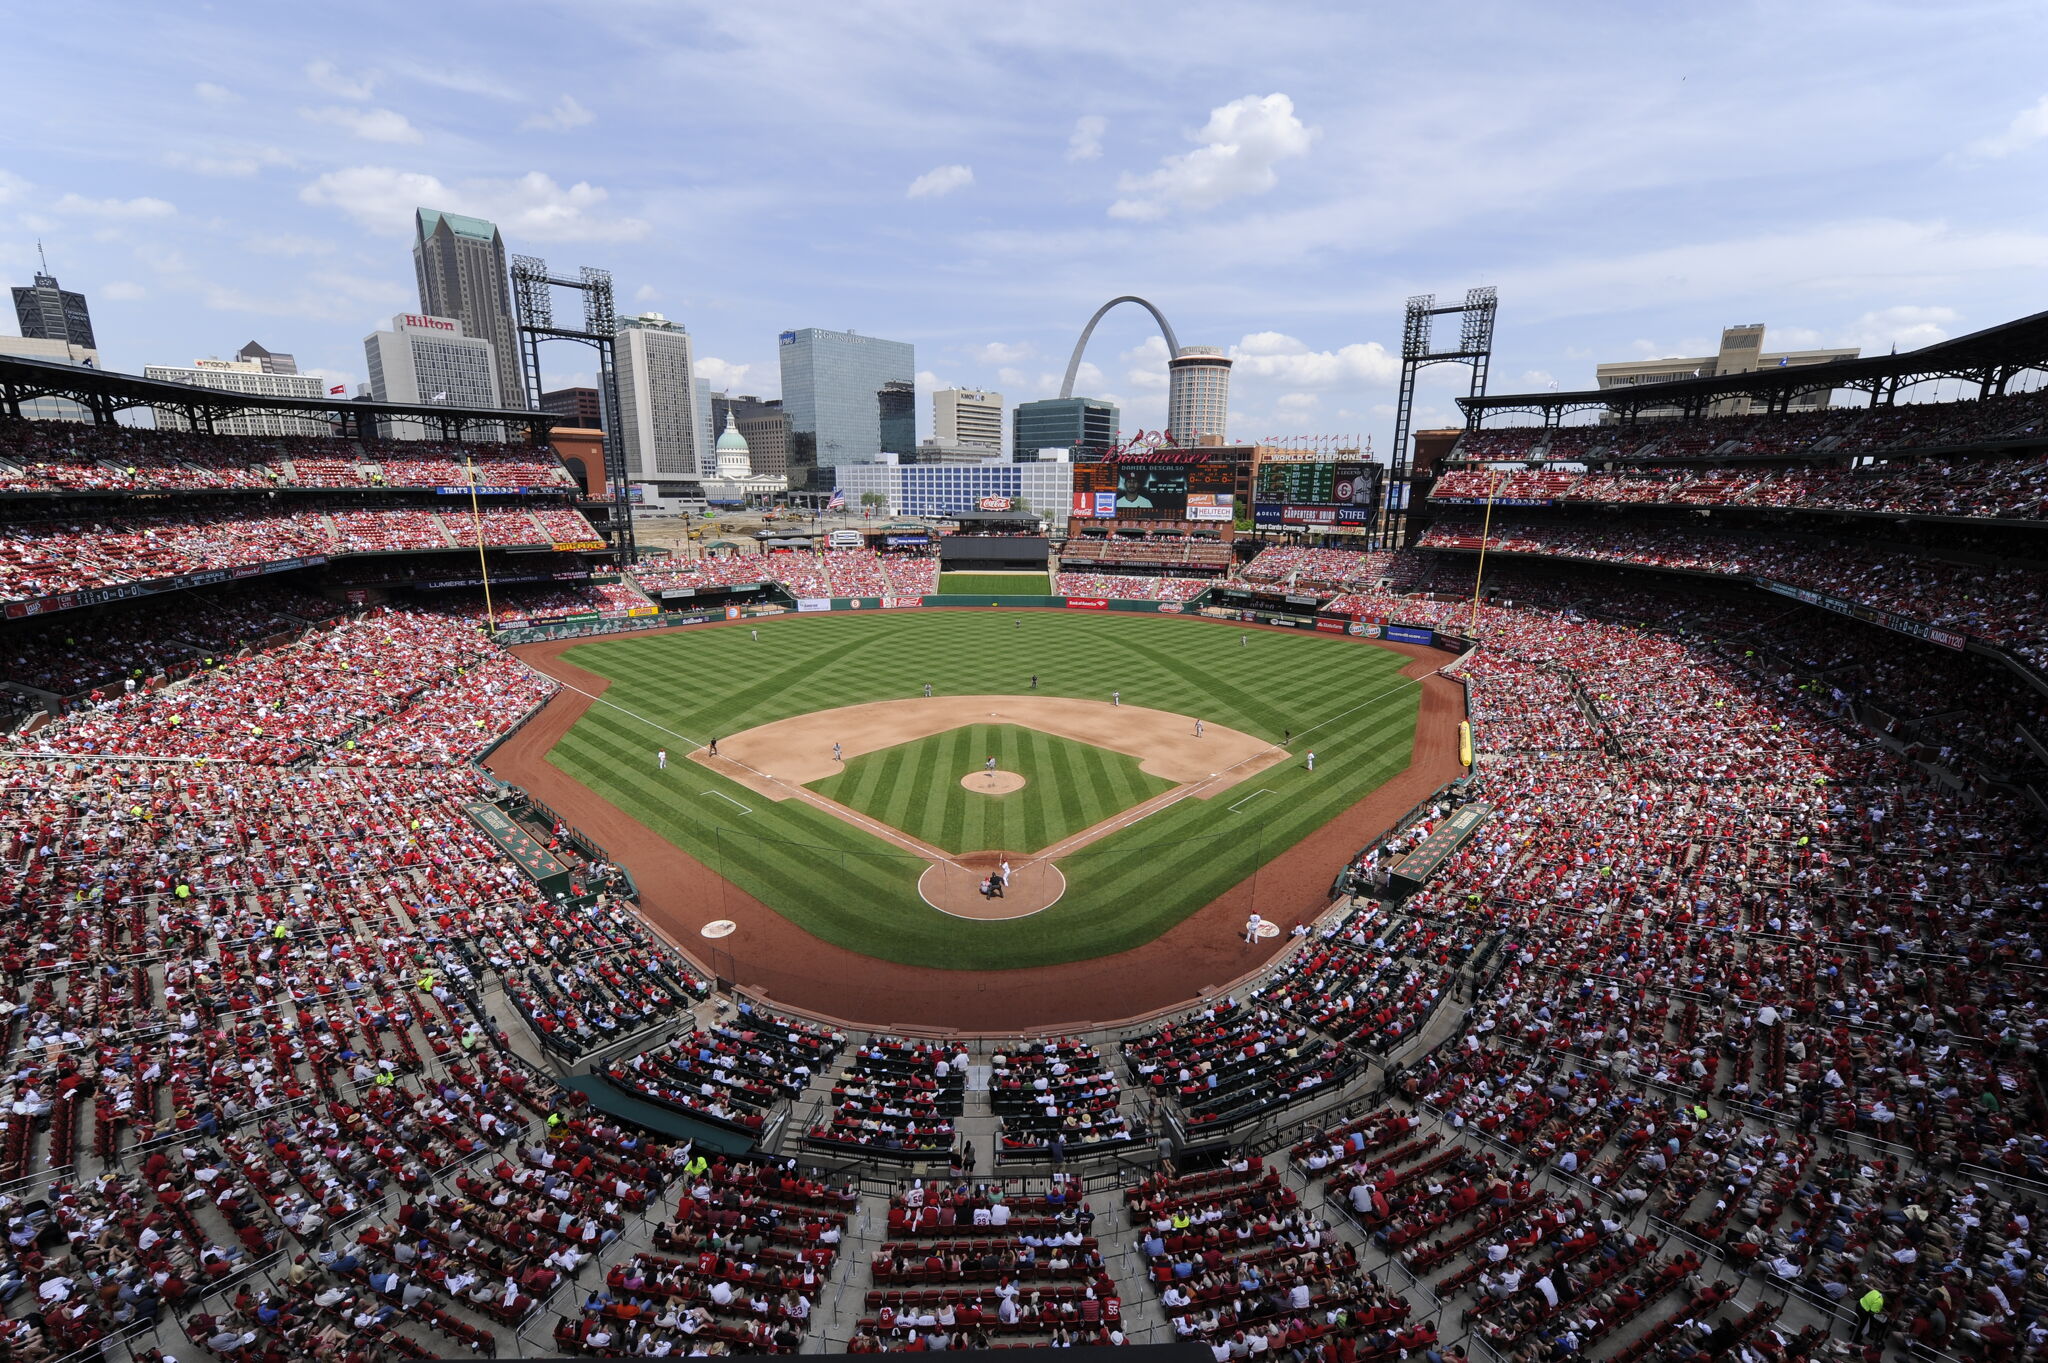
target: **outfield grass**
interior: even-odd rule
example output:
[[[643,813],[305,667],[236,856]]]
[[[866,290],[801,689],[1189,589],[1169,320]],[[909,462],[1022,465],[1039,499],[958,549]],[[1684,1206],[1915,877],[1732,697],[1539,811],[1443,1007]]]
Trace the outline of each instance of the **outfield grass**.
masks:
[[[936,591],[940,594],[983,596],[1042,596],[1051,594],[1049,575],[1045,573],[993,573],[945,572],[938,575]]]
[[[549,760],[764,902],[828,941],[877,957],[906,963],[984,970],[1088,959],[1148,942],[1407,766],[1420,687],[1397,675],[1406,658],[1353,640],[1305,633],[1251,632],[1175,616],[962,610],[839,613],[761,620],[757,642],[746,628],[712,626],[592,641],[568,650],[568,660],[614,680],[607,692],[552,750]],[[1022,694],[1035,671],[1040,694],[1108,699],[1180,713],[1277,740],[1286,729],[1319,756],[1315,773],[1292,761],[1261,772],[1222,800],[1185,799],[1062,860],[1069,889],[1057,905],[1033,917],[989,922],[955,919],[931,910],[915,892],[923,862],[802,801],[771,801],[688,760],[655,770],[657,748],[677,757],[691,745],[789,716],[868,701],[916,697],[928,682],[939,694]]]
[[[1134,757],[1016,725],[970,725],[858,757],[846,763],[844,771],[810,785],[811,789],[949,853],[992,850],[1032,853],[1173,787],[1173,782],[1143,773]],[[991,755],[1001,769],[1025,777],[1024,788],[1002,795],[980,794],[961,786],[961,777],[980,772]]]

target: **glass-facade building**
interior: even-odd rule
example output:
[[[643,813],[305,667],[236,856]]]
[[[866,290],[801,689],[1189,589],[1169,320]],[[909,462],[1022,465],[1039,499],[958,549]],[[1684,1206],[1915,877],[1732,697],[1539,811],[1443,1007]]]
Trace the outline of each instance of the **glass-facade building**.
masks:
[[[1012,411],[1013,457],[1019,463],[1035,462],[1041,449],[1070,449],[1074,461],[1081,462],[1112,447],[1117,441],[1120,413],[1116,405],[1102,400],[1076,397],[1050,399],[1021,403]]]
[[[882,394],[892,382],[914,386],[915,366],[913,345],[853,333],[808,328],[780,333],[779,347],[783,408],[789,420],[789,480],[792,487],[805,486],[812,468],[831,468],[866,461],[885,451]],[[912,424],[909,438],[895,453],[910,454],[915,448],[913,387],[909,410]]]
[[[844,493],[847,505],[858,507],[863,493],[882,493],[890,513],[919,516],[948,516],[976,510],[982,498],[1002,497],[1046,518],[1056,526],[1064,525],[1071,504],[1072,464],[1049,461],[1041,463],[962,465],[864,463],[837,466],[833,471],[834,487]]]

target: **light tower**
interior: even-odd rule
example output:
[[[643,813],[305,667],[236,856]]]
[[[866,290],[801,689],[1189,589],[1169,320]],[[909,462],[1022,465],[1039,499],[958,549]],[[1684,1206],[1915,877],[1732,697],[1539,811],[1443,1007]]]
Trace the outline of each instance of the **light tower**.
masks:
[[[1393,445],[1389,453],[1388,498],[1380,548],[1401,548],[1408,506],[1412,496],[1410,442],[1416,376],[1421,369],[1440,363],[1464,363],[1472,368],[1470,395],[1477,398],[1485,392],[1497,302],[1495,286],[1469,288],[1461,305],[1436,306],[1434,294],[1413,296],[1407,300],[1402,341],[1402,363]],[[1456,349],[1439,351],[1431,348],[1432,319],[1438,315],[1460,315],[1460,338]]]

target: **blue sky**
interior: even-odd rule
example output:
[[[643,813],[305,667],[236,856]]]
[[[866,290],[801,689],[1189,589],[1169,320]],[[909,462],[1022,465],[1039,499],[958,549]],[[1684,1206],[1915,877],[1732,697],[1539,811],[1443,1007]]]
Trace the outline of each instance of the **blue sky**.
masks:
[[[1159,304],[1184,342],[1234,349],[1233,436],[1368,433],[1385,450],[1403,297],[1493,283],[1501,293],[1493,391],[1589,384],[1596,360],[1702,352],[1725,324],[1766,321],[1769,345],[1913,346],[2048,307],[2048,13],[2039,3],[1564,4],[924,3],[456,3],[89,5],[46,7],[0,102],[0,278],[27,283],[39,235],[63,284],[87,292],[110,368],[224,356],[252,337],[344,382],[363,377],[362,335],[417,303],[408,243],[416,203],[494,218],[514,250],[613,270],[623,310],[656,309],[688,325],[715,386],[773,395],[779,330],[824,325],[915,342],[922,382],[999,388],[1011,402],[1053,394],[1079,326],[1108,297],[1135,292]],[[1142,311],[1125,308],[1098,327],[1081,390],[1119,400],[1127,432],[1163,418],[1163,348]],[[1441,370],[1423,388],[1424,420],[1452,419],[1457,371]],[[578,352],[556,348],[565,382]]]

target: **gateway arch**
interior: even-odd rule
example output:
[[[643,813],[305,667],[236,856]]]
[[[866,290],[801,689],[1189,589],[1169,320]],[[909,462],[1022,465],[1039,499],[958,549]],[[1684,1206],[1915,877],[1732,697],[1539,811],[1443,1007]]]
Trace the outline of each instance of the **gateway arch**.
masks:
[[[1104,315],[1119,304],[1130,303],[1140,306],[1150,313],[1157,324],[1168,351],[1169,361],[1181,353],[1174,331],[1159,309],[1146,299],[1131,294],[1112,299],[1096,311],[1084,328],[1072,353],[1059,394],[1060,398],[1071,398],[1079,367],[1086,347],[1094,329]]]

